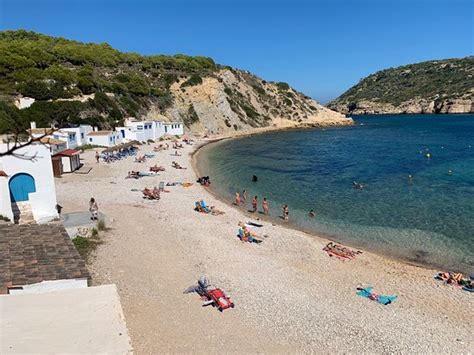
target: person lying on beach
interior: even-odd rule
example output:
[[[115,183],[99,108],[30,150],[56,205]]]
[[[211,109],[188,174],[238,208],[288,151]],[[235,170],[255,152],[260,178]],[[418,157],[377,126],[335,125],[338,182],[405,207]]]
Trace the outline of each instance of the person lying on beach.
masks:
[[[135,162],[141,163],[146,162],[146,156],[142,155],[144,156],[138,157],[135,158]]]
[[[174,161],[172,163],[172,167],[174,167],[176,169],[185,169],[187,168],[183,167],[178,163]]]
[[[222,215],[226,213],[222,211],[217,209],[215,206],[211,206],[210,209],[212,215]]]
[[[329,242],[323,249],[330,257],[334,256],[340,259],[352,259],[356,257],[357,255],[363,253],[360,251],[355,251],[345,247],[339,244],[331,242]]]
[[[160,198],[160,192],[158,188],[156,187],[155,186],[152,190],[147,188],[146,188],[142,191],[143,193],[143,198],[151,200],[159,200]]]
[[[204,177],[199,177],[197,181],[197,182],[203,186],[209,186],[211,184],[209,176],[202,176]]]
[[[129,171],[126,177],[126,179],[129,178],[139,179],[141,177],[138,171]]]
[[[165,171],[165,168],[161,166],[157,166],[156,164],[148,169],[150,170],[148,171],[155,172]]]
[[[263,238],[262,238],[248,228],[243,222],[239,222],[238,227],[239,225],[239,228],[238,235],[242,242],[253,242],[258,244],[262,242],[263,242]]]
[[[465,280],[469,281],[462,273],[444,272],[440,272],[435,278],[444,282],[451,285],[461,285],[461,286],[465,284]]]

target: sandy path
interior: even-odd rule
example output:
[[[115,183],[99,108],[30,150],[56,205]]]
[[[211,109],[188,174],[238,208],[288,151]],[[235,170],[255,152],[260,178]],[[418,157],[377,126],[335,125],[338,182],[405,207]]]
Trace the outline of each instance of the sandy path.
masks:
[[[68,211],[84,210],[91,195],[98,200],[101,210],[108,216],[111,229],[105,235],[105,243],[98,249],[96,258],[90,267],[95,283],[117,283],[135,353],[182,352],[238,352],[242,353],[303,351],[332,352],[467,352],[472,346],[471,334],[473,301],[471,294],[432,281],[435,271],[408,265],[365,252],[356,260],[347,262],[331,259],[321,249],[328,241],[266,222],[260,233],[270,235],[261,245],[243,244],[236,238],[237,221],[249,219],[243,213],[218,201],[202,187],[195,184],[191,188],[169,187],[170,193],[164,194],[159,202],[144,201],[139,193],[130,189],[156,186],[161,181],[195,181],[190,155],[194,147],[185,146],[182,157],[172,157],[170,151],[161,152],[144,164],[133,163],[131,158],[112,164],[93,164],[93,151],[82,156],[94,169],[87,175],[68,175],[56,180],[59,203]],[[201,274],[206,274],[211,280],[229,293],[236,303],[237,308],[219,313],[216,309],[202,308],[198,296],[181,294],[184,289],[195,282]],[[399,295],[399,299],[389,306],[383,306],[355,295],[355,288],[358,283],[372,284],[379,293]],[[135,180],[123,179],[128,170],[145,170],[156,163],[168,169],[159,176]],[[203,215],[193,211],[194,201],[201,198],[227,212],[224,216]],[[189,169],[185,170],[171,169],[173,159]],[[151,146],[143,146],[142,153],[151,151]]]

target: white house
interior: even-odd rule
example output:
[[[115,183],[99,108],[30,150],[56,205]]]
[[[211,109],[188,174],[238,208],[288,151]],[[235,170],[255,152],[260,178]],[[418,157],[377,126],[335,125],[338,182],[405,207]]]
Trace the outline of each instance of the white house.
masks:
[[[116,131],[92,131],[87,134],[87,144],[103,146],[107,147],[111,147],[122,143],[122,138],[120,133]]]
[[[52,167],[51,154],[48,148],[39,143],[35,143],[28,146],[20,148],[12,155],[7,155],[0,158],[0,171],[4,172],[0,176],[0,215],[6,216],[12,220],[19,220],[21,222],[26,222],[34,220],[38,223],[45,223],[51,221],[58,216],[56,208],[56,194]],[[0,144],[0,152],[5,152],[10,147],[6,144]]]
[[[80,152],[76,150],[71,149],[67,149],[54,154],[53,158],[54,157],[60,159],[62,167],[60,172],[67,173],[74,172],[75,170],[79,169],[81,165],[80,160]]]
[[[174,135],[183,135],[184,133],[184,126],[182,122],[162,122],[161,125],[163,134]]]
[[[83,145],[88,144],[87,139],[87,134],[88,134],[93,131],[93,127],[89,125],[80,125],[76,127],[66,128],[62,128],[61,131],[66,132],[70,132],[75,134],[75,141],[76,147],[79,146]],[[69,149],[73,149],[74,147],[68,147]]]
[[[127,118],[124,123],[124,127],[116,127],[116,131],[120,133],[122,140],[127,141],[137,141],[144,142],[156,139],[154,132],[154,121],[139,121],[132,118]]]

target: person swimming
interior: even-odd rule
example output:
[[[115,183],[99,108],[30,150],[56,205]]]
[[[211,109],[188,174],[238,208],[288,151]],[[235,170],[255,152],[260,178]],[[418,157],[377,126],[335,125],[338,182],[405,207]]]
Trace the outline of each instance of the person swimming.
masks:
[[[308,214],[309,217],[314,218],[316,215],[315,211],[312,209],[311,209]]]
[[[356,182],[357,181],[353,181],[353,188],[359,189],[363,189],[365,186],[364,184]]]
[[[255,175],[253,175],[252,178],[252,182],[257,182],[258,181],[258,177]]]

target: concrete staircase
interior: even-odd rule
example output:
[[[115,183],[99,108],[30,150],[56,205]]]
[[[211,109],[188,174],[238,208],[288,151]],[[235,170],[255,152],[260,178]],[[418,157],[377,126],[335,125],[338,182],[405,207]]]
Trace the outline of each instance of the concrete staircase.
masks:
[[[14,217],[14,223],[22,225],[23,224],[34,224],[36,223],[32,212],[30,204],[26,202],[18,202],[12,204],[12,210]]]

